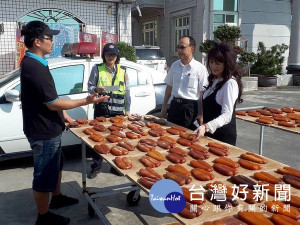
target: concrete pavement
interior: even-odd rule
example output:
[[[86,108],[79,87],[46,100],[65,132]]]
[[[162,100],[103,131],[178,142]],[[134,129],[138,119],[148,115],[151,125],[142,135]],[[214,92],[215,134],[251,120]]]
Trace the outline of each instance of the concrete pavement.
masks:
[[[26,158],[2,162],[0,162],[0,224],[11,225],[31,225],[35,223],[36,217],[36,208],[33,200],[31,186],[33,169],[32,168],[32,158]],[[148,200],[148,196],[141,191],[141,199],[138,206],[132,207],[128,206],[126,199],[126,193],[124,193],[110,197],[103,197],[97,200],[97,205],[110,222],[112,224],[132,225],[147,224],[163,224],[177,221],[167,214],[162,214],[153,209]],[[92,225],[101,224],[97,216],[91,218],[88,216],[87,203],[81,192],[81,154],[78,149],[74,149],[74,151],[66,153],[66,160],[63,174],[62,187],[62,192],[80,199],[79,204],[53,211],[57,213],[71,218],[71,225]],[[300,145],[299,135],[271,128],[265,128],[263,155],[294,167],[300,169]],[[260,105],[279,108],[284,106],[291,107],[300,107],[300,87],[287,87],[289,88],[265,89],[261,89],[257,91],[245,93],[243,97],[245,101],[236,107],[247,107]],[[237,146],[253,152],[258,153],[259,145],[259,132],[260,126],[239,120],[237,124],[238,132],[238,137]],[[110,168],[108,164],[104,163],[101,174],[96,178],[92,180],[87,180],[87,187],[103,187],[128,182],[126,178],[117,176],[109,173]],[[91,164],[91,158],[88,156],[87,164]]]

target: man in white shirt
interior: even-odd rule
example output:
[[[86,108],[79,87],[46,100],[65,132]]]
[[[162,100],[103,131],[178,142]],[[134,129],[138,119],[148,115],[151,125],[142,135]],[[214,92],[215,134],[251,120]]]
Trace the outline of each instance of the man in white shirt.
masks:
[[[208,73],[205,66],[193,58],[193,53],[196,47],[196,43],[193,37],[189,36],[184,36],[178,41],[177,50],[179,59],[173,63],[165,79],[167,85],[162,109],[162,116],[171,122],[185,127],[191,129],[195,129],[196,127],[193,123],[196,118],[202,123],[202,113],[201,100],[204,89],[203,87],[208,85]],[[173,98],[167,114],[167,103],[172,94]]]

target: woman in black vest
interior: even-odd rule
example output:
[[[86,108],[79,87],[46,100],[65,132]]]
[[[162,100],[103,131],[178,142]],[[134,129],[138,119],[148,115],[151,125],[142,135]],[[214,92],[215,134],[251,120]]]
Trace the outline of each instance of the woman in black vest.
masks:
[[[209,85],[207,86],[203,96],[203,125],[199,127],[196,131],[198,138],[204,136],[204,134],[215,139],[232,145],[236,144],[237,133],[236,128],[236,116],[235,112],[236,102],[240,103],[244,100],[241,99],[242,91],[241,75],[239,73],[237,65],[237,55],[233,47],[225,43],[218,43],[208,52],[208,61],[207,65],[210,71],[209,79]]]

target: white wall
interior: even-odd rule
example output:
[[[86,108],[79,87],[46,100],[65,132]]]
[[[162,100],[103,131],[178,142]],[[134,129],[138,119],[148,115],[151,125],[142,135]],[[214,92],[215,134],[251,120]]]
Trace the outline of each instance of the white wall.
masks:
[[[289,45],[290,41],[291,14],[291,5],[290,0],[243,0],[242,6],[242,10],[241,25],[242,36],[248,40],[249,51],[257,52],[258,42],[260,41],[264,42],[265,46],[268,48],[274,45],[283,43]],[[287,63],[287,58],[290,51],[286,51],[285,56],[285,67]]]

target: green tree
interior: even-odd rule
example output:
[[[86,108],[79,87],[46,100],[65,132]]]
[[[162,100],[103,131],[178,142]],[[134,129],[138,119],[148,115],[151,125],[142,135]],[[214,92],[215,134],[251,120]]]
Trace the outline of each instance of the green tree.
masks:
[[[215,43],[224,42],[228,43],[233,46],[234,46],[237,51],[237,53],[239,53],[239,49],[235,45],[236,40],[240,38],[241,36],[241,31],[239,27],[235,26],[221,25],[213,32],[215,40],[205,40],[204,42],[200,43],[199,50],[199,51],[207,54],[212,47],[213,47]]]
[[[208,54],[209,50],[214,46],[216,42],[212,40],[205,40],[204,42],[200,43],[199,50],[201,52]]]
[[[279,45],[279,44],[272,46],[268,51],[266,48],[263,42],[259,42],[258,45],[257,55],[257,59],[251,68],[252,73],[257,74],[261,74],[267,76],[271,76],[282,73],[282,66],[285,58],[283,55],[288,48],[288,46],[284,44]]]
[[[230,44],[233,46],[235,46],[235,41],[241,37],[241,31],[239,27],[235,26],[230,26],[226,24],[224,25],[218,26],[218,28],[213,32],[215,39],[216,39],[220,42],[225,42]]]
[[[137,61],[137,58],[135,52],[135,48],[129,44],[124,42],[118,42],[118,47],[120,55],[120,57],[125,57],[127,60],[135,62]]]
[[[243,74],[245,74],[247,73],[250,78],[250,68],[251,68],[250,64],[254,62],[255,62],[256,58],[257,60],[257,55],[253,52],[241,51],[241,52],[238,57],[239,61],[239,66],[243,72]],[[247,72],[244,71],[245,66],[247,68]]]
[[[256,59],[256,54],[254,53],[250,53],[236,45],[235,44],[238,39],[241,38],[241,31],[239,27],[235,26],[230,26],[225,24],[225,25],[218,26],[218,28],[213,32],[214,36],[214,40],[205,40],[204,42],[200,43],[199,50],[199,51],[207,54],[212,47],[217,43],[224,42],[229,44],[234,47],[235,50],[238,56],[239,62],[239,66],[241,70],[242,73],[247,74],[250,76],[250,66]]]

